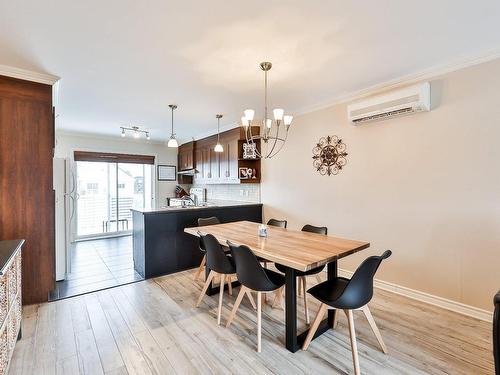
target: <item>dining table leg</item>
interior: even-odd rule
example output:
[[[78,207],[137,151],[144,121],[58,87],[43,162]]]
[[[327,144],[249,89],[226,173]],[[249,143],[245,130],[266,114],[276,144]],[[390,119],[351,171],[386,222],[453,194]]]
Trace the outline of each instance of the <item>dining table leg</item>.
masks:
[[[287,336],[286,345],[287,349],[294,353],[300,348],[301,348],[308,334],[309,328],[297,336],[296,306],[296,296],[294,293],[293,300],[293,305],[290,305],[290,309],[293,310],[293,315],[294,319],[293,324],[288,318],[288,314],[287,312],[286,327]],[[321,321],[312,339],[313,340],[321,335],[330,329],[334,328],[335,315],[337,311],[332,309],[328,309],[327,318]],[[334,279],[337,275],[338,271],[337,266],[337,261],[334,261],[327,264],[327,276],[328,280]],[[289,330],[291,335],[293,330],[295,336],[295,340],[289,339]],[[289,308],[288,294],[287,293],[286,308]],[[288,278],[286,275],[286,288],[288,293]],[[293,273],[295,276],[295,271]]]
[[[285,274],[285,323],[286,335],[285,340],[287,349],[292,352],[296,352],[300,347],[298,342],[297,331],[296,288],[296,272],[294,269],[287,267]]]

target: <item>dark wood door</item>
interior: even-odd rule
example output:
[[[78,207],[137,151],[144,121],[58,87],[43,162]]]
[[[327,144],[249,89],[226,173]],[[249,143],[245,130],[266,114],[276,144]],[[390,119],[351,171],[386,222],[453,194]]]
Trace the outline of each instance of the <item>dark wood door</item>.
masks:
[[[27,304],[47,301],[49,292],[54,288],[55,278],[55,198],[53,188],[53,171],[54,123],[52,105],[52,86],[0,76],[0,240],[15,239],[26,239],[23,250],[22,269],[23,276],[22,287],[23,304]]]

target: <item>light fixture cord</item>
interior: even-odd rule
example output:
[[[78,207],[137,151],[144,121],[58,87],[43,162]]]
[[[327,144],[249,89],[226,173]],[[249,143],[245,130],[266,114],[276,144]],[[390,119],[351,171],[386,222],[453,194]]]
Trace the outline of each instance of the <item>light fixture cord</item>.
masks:
[[[267,107],[268,102],[267,97],[267,88],[268,84],[267,79],[267,75],[268,71],[266,69],[265,74],[265,108],[264,125],[264,130],[267,131],[267,121],[268,105]]]
[[[174,133],[173,132],[173,120],[174,122],[173,118],[174,114],[173,116],[174,109],[175,108],[171,107],[171,137],[172,137]]]
[[[219,132],[220,124],[220,117],[217,117],[218,126],[217,130],[218,128],[218,132],[217,134],[218,138],[217,139],[217,144],[219,144],[220,143],[219,138],[220,130]]]

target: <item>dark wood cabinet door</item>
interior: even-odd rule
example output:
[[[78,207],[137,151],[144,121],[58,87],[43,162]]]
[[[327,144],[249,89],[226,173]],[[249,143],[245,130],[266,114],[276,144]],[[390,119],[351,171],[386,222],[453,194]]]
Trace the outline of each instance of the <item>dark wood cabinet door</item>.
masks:
[[[218,180],[220,176],[219,154],[215,152],[213,147],[210,147],[209,153],[210,157],[210,172],[211,170],[210,176],[210,180],[213,182]]]
[[[193,161],[193,153],[194,149],[193,146],[193,142],[190,142],[179,146],[178,151],[178,169],[181,170],[185,170],[192,169],[194,166]]]
[[[194,168],[195,168],[197,172],[194,176],[194,180],[199,181],[203,180],[203,171],[204,167],[203,160],[203,155],[202,150],[197,148],[194,153]]]
[[[238,175],[238,159],[239,153],[238,151],[239,143],[237,139],[231,141],[227,144],[228,156],[228,179],[232,181],[237,180],[238,180],[239,176]]]
[[[53,169],[54,123],[52,104],[52,86],[0,76],[0,240],[15,239],[25,239],[22,264],[22,295],[24,304],[38,303],[47,301],[49,293],[55,286],[55,197],[53,187]]]
[[[211,171],[210,152],[210,148],[207,147],[202,149],[203,165],[203,179],[205,180],[209,180],[207,179],[211,178]]]

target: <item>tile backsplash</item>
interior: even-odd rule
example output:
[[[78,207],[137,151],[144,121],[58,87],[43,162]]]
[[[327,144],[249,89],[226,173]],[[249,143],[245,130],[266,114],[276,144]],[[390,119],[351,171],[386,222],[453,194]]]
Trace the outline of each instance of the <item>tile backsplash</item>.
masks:
[[[183,186],[188,192],[190,187],[197,187],[206,188],[207,192],[207,200],[219,200],[242,201],[260,203],[260,184],[243,184],[224,184],[194,185]]]

